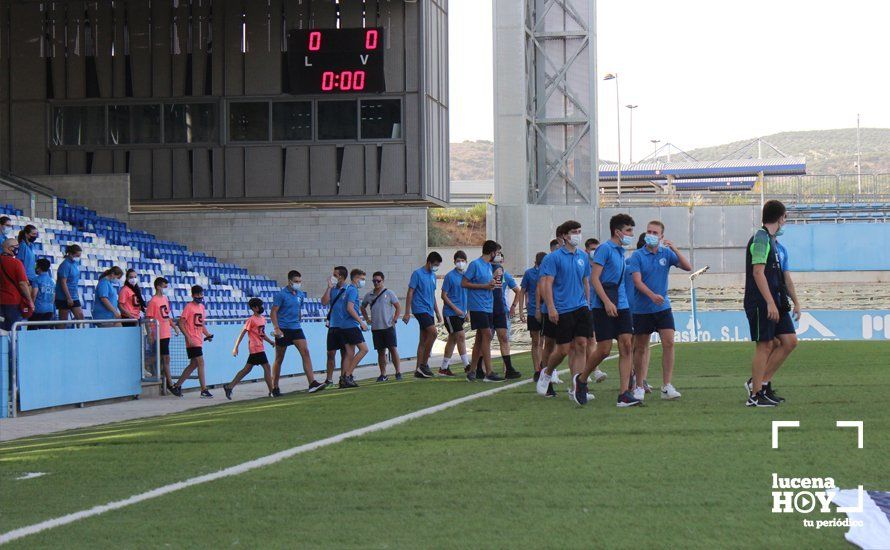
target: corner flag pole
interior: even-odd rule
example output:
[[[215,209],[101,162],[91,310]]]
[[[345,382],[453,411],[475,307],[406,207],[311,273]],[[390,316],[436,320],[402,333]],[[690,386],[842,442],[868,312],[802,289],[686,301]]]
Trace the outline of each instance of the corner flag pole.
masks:
[[[690,285],[691,309],[692,331],[692,341],[697,343],[698,339],[697,312],[696,292],[695,283],[696,278],[705,273],[709,270],[709,266],[705,266],[705,267],[696,271],[689,276],[691,282]]]

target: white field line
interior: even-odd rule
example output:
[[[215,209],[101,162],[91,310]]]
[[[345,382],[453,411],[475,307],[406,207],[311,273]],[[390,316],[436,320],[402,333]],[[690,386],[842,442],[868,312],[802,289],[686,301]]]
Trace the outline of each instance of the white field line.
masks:
[[[88,518],[172,493],[179,490],[224,478],[239,475],[256,469],[271,465],[300,454],[328,446],[350,439],[391,428],[405,423],[409,421],[431,415],[465,403],[486,397],[533,382],[532,377],[518,382],[508,383],[489,390],[483,391],[409,413],[390,419],[275,453],[207,474],[167,485],[123,499],[12,530],[0,535],[0,545],[28,536]],[[614,355],[606,358],[608,360],[618,356]]]

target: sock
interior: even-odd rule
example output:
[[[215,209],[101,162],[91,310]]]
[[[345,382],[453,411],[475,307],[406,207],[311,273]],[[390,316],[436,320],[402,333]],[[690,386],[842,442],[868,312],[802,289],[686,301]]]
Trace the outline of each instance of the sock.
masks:
[[[443,359],[441,369],[447,369],[449,366],[449,362],[450,364],[451,357],[450,356],[448,357],[443,357]]]
[[[478,358],[477,365],[477,370],[483,368],[483,359],[481,356]]]
[[[511,356],[509,355],[503,355],[502,358],[506,367],[506,369],[512,371],[513,369],[512,365]]]
[[[461,354],[460,357],[465,367],[468,367],[471,363],[469,355],[465,354]]]

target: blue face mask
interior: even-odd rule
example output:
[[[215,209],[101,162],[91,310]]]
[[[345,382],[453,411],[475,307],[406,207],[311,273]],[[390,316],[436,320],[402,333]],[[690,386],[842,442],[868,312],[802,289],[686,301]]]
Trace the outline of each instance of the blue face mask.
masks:
[[[193,300],[196,304],[201,304],[204,302],[204,298],[202,297],[194,297]]]
[[[776,237],[780,236],[784,234],[784,230],[783,227],[781,227],[776,231],[775,235]]]
[[[624,246],[628,246],[632,244],[633,244],[633,236],[623,235],[622,234],[621,241]]]
[[[645,238],[645,243],[649,246],[653,246],[653,247],[658,245],[660,241],[660,239],[657,235],[646,234],[644,238]]]

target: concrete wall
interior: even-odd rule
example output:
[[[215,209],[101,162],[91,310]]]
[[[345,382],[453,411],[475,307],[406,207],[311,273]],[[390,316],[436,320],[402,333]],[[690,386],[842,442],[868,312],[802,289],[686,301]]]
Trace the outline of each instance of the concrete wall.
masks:
[[[84,206],[96,210],[99,215],[113,217],[124,222],[128,222],[129,210],[129,174],[106,174],[104,175],[47,175],[29,176],[32,180],[55,190],[57,196],[67,200],[69,204]]]
[[[23,211],[25,216],[48,218],[54,217],[53,204],[52,198],[39,195],[34,195],[34,210],[32,213],[31,194],[27,193],[8,187],[0,183],[0,204],[8,204]]]

